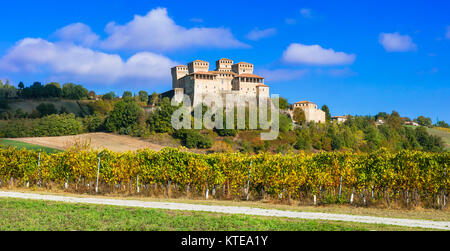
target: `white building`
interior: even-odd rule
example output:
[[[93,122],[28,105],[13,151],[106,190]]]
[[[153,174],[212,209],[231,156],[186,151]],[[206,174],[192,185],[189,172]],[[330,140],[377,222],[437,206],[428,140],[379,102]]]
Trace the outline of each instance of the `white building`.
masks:
[[[333,116],[332,119],[333,122],[342,123],[344,123],[346,120],[347,122],[348,116]]]

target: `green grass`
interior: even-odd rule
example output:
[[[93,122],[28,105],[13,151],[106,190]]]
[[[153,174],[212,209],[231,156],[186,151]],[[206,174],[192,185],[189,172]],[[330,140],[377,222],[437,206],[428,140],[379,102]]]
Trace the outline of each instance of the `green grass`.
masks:
[[[41,151],[49,153],[53,153],[61,151],[60,150],[52,148],[36,145],[22,142],[13,140],[5,139],[0,139],[0,146],[4,146],[6,147],[10,146],[19,148],[20,149],[24,148],[30,150]]]
[[[421,229],[382,225],[314,220],[309,220],[253,216],[220,214],[199,212],[175,211],[156,209],[132,208],[125,207],[67,203],[18,199],[0,198],[0,231],[9,231],[13,230],[30,231],[69,231],[73,230],[96,231],[203,231],[355,231],[378,230],[419,230]]]
[[[444,142],[445,148],[448,151],[450,151],[450,133],[443,130],[441,130],[434,128],[428,128],[427,131],[432,135],[438,136],[442,138],[443,142]]]

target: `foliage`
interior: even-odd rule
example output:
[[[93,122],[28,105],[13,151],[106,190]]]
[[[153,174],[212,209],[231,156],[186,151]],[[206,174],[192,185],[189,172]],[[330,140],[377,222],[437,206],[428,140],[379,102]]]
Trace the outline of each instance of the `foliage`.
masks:
[[[173,129],[171,119],[173,112],[179,108],[171,105],[171,103],[170,99],[166,98],[165,98],[161,101],[160,102],[160,106],[155,109],[154,111],[150,112],[147,118],[146,122],[148,125],[151,131],[159,133],[172,133]]]
[[[97,113],[96,114],[84,117],[83,120],[83,124],[85,128],[86,128],[88,132],[96,132],[103,131],[105,128],[105,122],[106,118],[103,116]]]
[[[141,90],[140,92],[139,90],[139,94],[138,92],[140,102],[142,102],[146,104],[148,103],[149,99],[149,97],[148,92]]]
[[[327,122],[328,120],[328,122],[331,121],[331,117],[332,119],[330,111],[327,105],[323,105],[321,109],[321,110],[325,112],[325,117]]]
[[[126,98],[127,97],[131,98],[132,97],[132,93],[129,91],[125,91],[122,96],[122,98]]]
[[[114,92],[111,92],[104,94],[102,97],[103,100],[112,100],[116,98],[116,96]]]
[[[42,103],[36,107],[36,110],[42,115],[40,116],[45,116],[57,113],[57,111],[54,105],[50,103]],[[20,112],[19,113],[20,115]]]
[[[212,147],[214,143],[212,139],[207,135],[205,135],[201,134],[198,130],[192,130],[180,129],[182,130],[177,130],[174,135],[177,138],[181,139],[183,145],[189,148],[194,148],[207,149]]]
[[[431,118],[426,117],[422,116],[417,117],[414,121],[418,123],[419,125],[428,127],[432,126],[432,123]]]
[[[306,121],[306,116],[304,110],[300,108],[295,108],[293,112],[293,120],[298,124],[304,124]]]
[[[76,135],[85,132],[85,129],[80,118],[76,118],[74,114],[54,114],[38,119],[18,119],[0,122],[0,137],[16,138],[23,137],[30,137],[53,136]]]
[[[76,85],[72,83],[67,83],[63,85],[62,92],[62,96],[63,98],[79,100],[81,99],[88,98],[88,95],[89,91],[81,86],[82,85]]]
[[[287,115],[280,113],[279,116],[279,130],[282,132],[287,132],[292,130],[293,129],[293,125],[292,121]]]
[[[114,110],[110,113],[108,118],[106,122],[106,130],[113,132],[119,132],[125,134],[129,134],[133,126],[139,122],[139,118],[143,116],[143,112],[141,108],[137,103],[130,99],[128,100],[122,100],[116,103],[114,107]]]
[[[444,121],[438,121],[436,125],[438,127],[446,128],[450,128],[450,125]]]
[[[287,99],[280,97],[279,98],[279,109],[282,110],[289,109],[290,107],[289,103],[288,103]]]

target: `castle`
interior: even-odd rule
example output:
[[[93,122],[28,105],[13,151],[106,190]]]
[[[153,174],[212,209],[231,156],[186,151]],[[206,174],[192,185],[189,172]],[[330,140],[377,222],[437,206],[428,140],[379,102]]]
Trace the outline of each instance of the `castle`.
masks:
[[[187,65],[180,65],[176,66],[171,69],[173,94],[177,95],[182,94],[188,95],[191,99],[194,106],[199,103],[204,96],[209,95],[216,95],[223,98],[228,94],[240,95],[259,98],[260,97],[265,97],[269,98],[269,86],[264,84],[264,78],[253,73],[254,69],[254,65],[249,63],[242,62],[234,64],[231,59],[222,58],[216,62],[216,68],[213,72],[209,70],[209,62],[198,60],[192,62]]]

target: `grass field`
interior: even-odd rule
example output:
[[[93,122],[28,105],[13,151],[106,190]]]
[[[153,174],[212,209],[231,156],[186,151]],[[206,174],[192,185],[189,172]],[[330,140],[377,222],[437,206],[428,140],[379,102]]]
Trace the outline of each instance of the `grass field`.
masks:
[[[223,214],[153,209],[133,208],[110,206],[91,205],[17,199],[10,199],[0,198],[0,231],[11,231],[15,230],[28,231],[70,231],[74,230],[95,231],[202,231],[368,231],[372,230],[387,231],[410,230],[424,230],[422,229],[382,225],[345,222],[294,219]]]
[[[0,145],[8,147],[9,146],[16,147],[21,149],[23,148],[31,150],[41,151],[49,153],[54,153],[60,151],[60,150],[52,148],[42,146],[28,143],[13,140],[5,139],[0,139]]]

